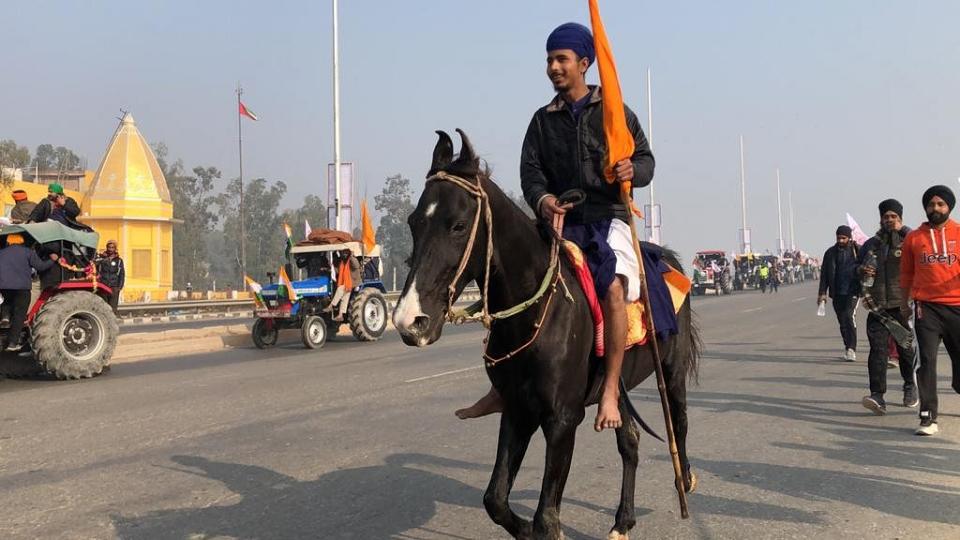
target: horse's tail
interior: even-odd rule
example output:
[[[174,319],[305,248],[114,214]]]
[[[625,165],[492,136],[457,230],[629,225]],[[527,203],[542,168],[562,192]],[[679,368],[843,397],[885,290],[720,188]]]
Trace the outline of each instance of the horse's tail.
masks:
[[[674,352],[678,361],[682,362],[688,379],[698,383],[699,361],[703,347],[699,325],[691,306],[691,300],[688,294],[678,314],[678,333]],[[664,258],[668,264],[683,273],[683,267],[676,252],[667,247],[662,247]]]

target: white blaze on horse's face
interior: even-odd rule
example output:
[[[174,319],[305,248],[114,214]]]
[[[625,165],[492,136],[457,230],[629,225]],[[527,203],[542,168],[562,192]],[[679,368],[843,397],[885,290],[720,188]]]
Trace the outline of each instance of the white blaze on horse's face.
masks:
[[[436,202],[432,202],[427,208],[425,212],[425,217],[429,218],[433,216],[436,210],[438,203]]]
[[[409,290],[399,300],[393,316],[395,326],[400,333],[404,335],[410,335],[417,338],[417,345],[422,347],[426,345],[428,340],[427,336],[421,335],[417,336],[414,327],[418,317],[426,316],[422,311],[420,300],[416,285],[416,276],[413,276]]]

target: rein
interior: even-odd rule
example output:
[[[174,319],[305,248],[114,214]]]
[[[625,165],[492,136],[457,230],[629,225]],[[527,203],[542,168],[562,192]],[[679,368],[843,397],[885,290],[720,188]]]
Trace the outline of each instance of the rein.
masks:
[[[457,325],[470,321],[480,321],[488,331],[483,355],[487,367],[489,368],[516,355],[529,347],[538,337],[547,314],[558,284],[563,282],[559,265],[559,245],[555,237],[551,245],[550,263],[538,289],[532,297],[510,308],[493,313],[489,312],[488,299],[490,271],[493,254],[493,230],[492,212],[488,196],[478,179],[476,185],[461,177],[450,174],[440,170],[426,181],[446,181],[468,192],[477,202],[477,207],[468,241],[456,273],[448,289],[447,321]],[[541,301],[546,294],[546,303],[538,320],[535,324],[533,334],[524,344],[504,355],[497,357],[490,356],[487,351],[493,321],[510,318],[524,312]],[[485,259],[484,283],[481,288],[481,300],[462,311],[454,311],[453,307],[456,300],[456,286],[464,272],[474,248],[482,216],[488,232]]]

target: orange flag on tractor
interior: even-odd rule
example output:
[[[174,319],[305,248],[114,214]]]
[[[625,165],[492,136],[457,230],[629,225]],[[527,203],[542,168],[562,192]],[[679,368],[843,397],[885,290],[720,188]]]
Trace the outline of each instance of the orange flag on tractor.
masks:
[[[362,240],[365,253],[370,253],[374,248],[376,244],[375,235],[375,231],[370,218],[365,199],[361,201]]]

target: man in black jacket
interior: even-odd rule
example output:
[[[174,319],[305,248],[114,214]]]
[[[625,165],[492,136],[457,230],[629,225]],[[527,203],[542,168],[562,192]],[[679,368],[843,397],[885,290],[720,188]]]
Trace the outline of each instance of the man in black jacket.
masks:
[[[903,241],[910,229],[902,224],[903,205],[894,199],[888,199],[878,204],[881,220],[881,229],[861,247],[859,260],[865,305],[871,309],[867,319],[867,334],[870,344],[868,364],[870,395],[862,399],[862,405],[878,415],[885,414],[886,373],[889,356],[890,330],[885,326],[881,317],[895,320],[906,329],[910,328],[907,318],[900,310],[903,294],[899,281]],[[903,406],[916,407],[919,401],[915,379],[915,351],[897,345],[900,372],[903,382]]]
[[[125,272],[124,263],[117,250],[117,244],[115,240],[107,240],[105,251],[97,258],[97,270],[98,278],[101,282],[110,287],[112,291],[109,303],[115,314],[118,314],[118,305],[120,296],[125,283]]]
[[[3,297],[4,304],[8,304],[11,309],[11,316],[7,344],[5,351],[12,352],[21,350],[20,336],[30,305],[32,278],[32,269],[41,272],[53,266],[58,258],[58,254],[50,254],[50,260],[42,260],[33,249],[24,246],[24,237],[19,234],[8,234],[5,239],[5,245],[0,251],[0,293]]]
[[[852,239],[852,229],[846,225],[842,225],[836,229],[836,244],[824,252],[817,304],[826,302],[827,295],[831,298],[840,327],[840,331],[844,344],[844,352],[841,358],[851,362],[856,360],[857,333],[855,319],[856,310],[859,303],[860,287],[858,272],[858,246]]]
[[[50,220],[59,222],[68,227],[79,230],[88,231],[93,230],[76,219],[80,213],[80,207],[74,199],[65,195],[61,184],[53,183],[48,186],[48,196],[37,204],[29,216],[28,223],[38,223]]]
[[[604,134],[601,87],[586,85],[585,73],[596,58],[590,29],[575,23],[566,23],[555,29],[547,39],[546,73],[556,93],[553,99],[535,113],[528,127],[521,151],[520,176],[524,198],[537,215],[551,223],[555,215],[565,215],[563,235],[583,248],[602,305],[606,334],[605,376],[594,427],[598,431],[623,425],[619,410],[619,380],[627,335],[626,305],[639,299],[639,263],[633,248],[630,226],[630,209],[620,201],[620,182],[631,182],[634,187],[646,187],[653,178],[654,159],[636,115],[625,106],[626,124],[634,138],[635,150],[632,156],[615,164],[612,171],[613,183],[606,180],[606,142]],[[499,397],[492,391],[473,406],[456,412],[459,417],[468,418],[499,411]],[[574,208],[558,203],[558,196],[571,189],[582,189],[586,195],[584,203]]]

